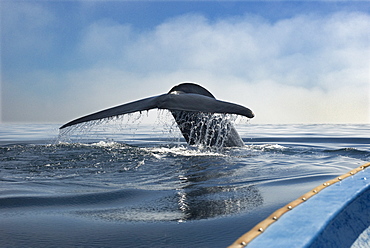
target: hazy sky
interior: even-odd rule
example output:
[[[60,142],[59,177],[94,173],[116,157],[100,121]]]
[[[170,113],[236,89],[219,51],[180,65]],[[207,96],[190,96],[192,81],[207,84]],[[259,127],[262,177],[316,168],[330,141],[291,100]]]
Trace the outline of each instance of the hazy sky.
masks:
[[[7,1],[1,0],[1,122],[50,122],[63,123],[86,114],[134,100],[167,92],[172,86],[185,81],[197,82],[212,92],[218,99],[238,103],[252,109],[256,115],[251,123],[370,123],[370,2],[334,1],[325,2],[279,1],[254,2],[244,1],[233,2],[225,1],[204,2],[192,1],[185,2],[173,1],[152,2],[144,1]]]

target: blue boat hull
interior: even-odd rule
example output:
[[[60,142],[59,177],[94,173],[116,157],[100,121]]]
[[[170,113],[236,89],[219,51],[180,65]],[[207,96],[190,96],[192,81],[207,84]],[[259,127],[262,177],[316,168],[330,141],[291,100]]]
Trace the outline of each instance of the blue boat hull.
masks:
[[[355,243],[361,247],[367,247],[370,242],[369,238],[370,214],[370,162],[341,176],[324,183],[301,197],[278,210],[241,237],[230,246],[234,248],[239,247],[288,247],[350,247]],[[363,233],[361,239],[357,240],[361,233]]]

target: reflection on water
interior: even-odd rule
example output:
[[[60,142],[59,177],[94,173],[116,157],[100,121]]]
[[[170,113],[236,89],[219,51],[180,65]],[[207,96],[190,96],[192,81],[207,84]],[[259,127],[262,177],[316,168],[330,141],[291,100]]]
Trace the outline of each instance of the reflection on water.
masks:
[[[139,198],[134,202],[127,203],[126,199],[122,199],[122,204],[115,208],[81,211],[77,213],[87,216],[92,216],[113,221],[182,221],[213,218],[220,216],[225,216],[252,210],[263,203],[263,198],[258,189],[251,184],[235,186],[234,174],[236,173],[236,169],[227,169],[226,163],[230,163],[230,157],[223,154],[209,152],[199,153],[195,151],[190,151],[185,148],[159,148],[151,149],[145,148],[141,154],[143,163],[139,166],[133,167],[120,175],[122,181],[131,180],[123,184],[132,184],[135,180],[135,188],[140,188],[144,196]],[[132,153],[126,153],[125,158],[129,160],[128,156]],[[181,155],[181,149],[185,155]],[[126,172],[130,179],[126,178]]]
[[[179,201],[179,207],[182,211],[184,215],[183,220],[205,219],[219,216],[228,215],[240,212],[249,211],[254,208],[263,203],[263,199],[257,188],[252,185],[245,185],[235,186],[232,179],[237,170],[223,170],[224,163],[230,158],[219,157],[209,158],[199,157],[201,158],[194,158],[184,161],[182,165],[182,174],[181,178],[182,182],[185,186],[178,189]],[[219,167],[219,169],[214,169],[215,167]],[[192,166],[189,168],[189,163]],[[213,163],[208,162],[213,161]]]
[[[184,147],[172,147],[138,148],[114,142],[101,142],[89,144],[63,143],[55,145],[13,145],[4,147],[0,149],[2,156],[2,168],[7,170],[3,175],[2,180],[7,180],[15,186],[20,183],[28,183],[35,191],[36,196],[20,193],[13,193],[2,199],[2,207],[31,207],[47,208],[61,206],[80,215],[97,217],[114,221],[180,221],[205,219],[248,211],[263,203],[263,199],[257,188],[250,184],[235,186],[235,175],[239,166],[233,167],[234,159],[225,153],[217,153],[209,151],[201,151]],[[59,192],[63,195],[57,197],[48,194],[49,189]],[[85,208],[87,204],[92,206],[85,210],[74,210],[78,208]],[[10,198],[13,205],[8,205]],[[132,193],[132,189],[140,190]],[[40,185],[35,188],[34,183]],[[45,185],[52,188],[41,187]]]
[[[181,196],[181,201],[185,200],[187,208],[185,208],[184,215],[186,220],[205,219],[220,216],[225,216],[236,213],[250,211],[263,204],[263,200],[262,196],[259,192],[257,187],[251,186],[242,188],[224,187],[216,187],[204,188],[197,190],[190,190],[187,194],[183,193]]]

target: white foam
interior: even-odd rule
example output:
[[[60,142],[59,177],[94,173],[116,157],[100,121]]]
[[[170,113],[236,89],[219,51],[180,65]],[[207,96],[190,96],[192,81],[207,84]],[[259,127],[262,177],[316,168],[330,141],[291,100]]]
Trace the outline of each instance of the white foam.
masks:
[[[263,144],[259,145],[251,145],[245,146],[252,150],[268,151],[273,150],[277,150],[281,151],[286,149],[288,148],[281,145],[277,144]]]
[[[167,155],[171,155],[192,156],[227,156],[227,155],[217,152],[199,149],[197,148],[181,146],[176,146],[178,147],[163,147],[145,148],[141,148],[149,152],[155,157],[159,159]]]

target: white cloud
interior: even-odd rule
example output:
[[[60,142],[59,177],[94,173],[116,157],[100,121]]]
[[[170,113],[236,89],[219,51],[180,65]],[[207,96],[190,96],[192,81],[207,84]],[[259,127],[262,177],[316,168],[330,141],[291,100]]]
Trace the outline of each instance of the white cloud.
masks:
[[[243,17],[212,22],[200,15],[187,15],[171,19],[152,30],[144,32],[137,32],[126,25],[111,24],[108,28],[106,22],[98,22],[91,25],[85,33],[82,52],[86,54],[95,54],[96,68],[103,67],[103,72],[108,67],[116,71],[104,74],[107,91],[115,95],[119,92],[127,92],[138,97],[167,91],[173,84],[187,80],[199,82],[208,88],[220,98],[250,106],[256,113],[256,122],[355,122],[364,123],[369,121],[369,69],[370,41],[367,30],[370,25],[370,18],[367,14],[343,12],[328,16],[302,15],[272,23],[257,17],[247,15]],[[140,94],[134,93],[129,89],[134,84],[141,86]],[[122,102],[131,98],[122,93]]]
[[[313,15],[300,15],[272,23],[257,16],[248,15],[226,19],[211,21],[200,15],[186,15],[170,19],[150,30],[138,30],[128,24],[123,24],[106,19],[93,22],[81,30],[77,53],[71,55],[82,60],[80,68],[64,72],[63,79],[63,101],[56,100],[53,105],[60,113],[57,121],[65,121],[93,111],[141,98],[166,92],[174,85],[183,81],[195,81],[206,87],[220,99],[238,103],[250,107],[256,114],[253,123],[369,123],[369,76],[370,39],[368,33],[370,18],[368,14],[353,12],[341,12],[325,16]],[[27,111],[32,111],[31,106]]]

